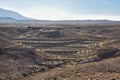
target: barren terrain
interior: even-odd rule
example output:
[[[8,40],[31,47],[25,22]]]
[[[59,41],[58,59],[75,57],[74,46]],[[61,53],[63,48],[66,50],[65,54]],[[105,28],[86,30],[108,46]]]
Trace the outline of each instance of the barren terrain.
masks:
[[[104,24],[98,24],[100,25],[94,24],[85,24],[79,25],[81,24],[63,23],[49,23],[45,22],[44,25],[39,23],[37,24],[35,23],[30,25],[26,24],[18,23],[20,24],[8,23],[0,23],[0,80],[119,80],[120,78],[120,64],[119,66],[120,60],[120,25]]]

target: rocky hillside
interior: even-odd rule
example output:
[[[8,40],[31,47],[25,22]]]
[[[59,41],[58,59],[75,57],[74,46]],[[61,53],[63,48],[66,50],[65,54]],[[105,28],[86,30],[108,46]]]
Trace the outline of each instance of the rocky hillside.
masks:
[[[22,51],[18,52],[19,51],[14,51],[10,52],[10,51],[8,52],[4,51],[1,47],[0,49],[0,80],[18,80],[22,78],[24,78],[24,77],[36,72],[41,71],[45,71],[43,70],[47,69],[47,67],[40,65],[37,63],[37,56],[33,53],[31,53],[31,54],[26,51]]]

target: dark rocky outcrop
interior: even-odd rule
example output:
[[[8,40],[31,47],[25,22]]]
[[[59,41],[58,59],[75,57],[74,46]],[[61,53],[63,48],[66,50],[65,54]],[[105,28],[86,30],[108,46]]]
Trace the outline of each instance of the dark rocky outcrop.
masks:
[[[105,49],[101,50],[97,53],[97,56],[101,59],[108,58],[116,56],[116,53],[120,51],[119,49],[112,49],[104,50]]]
[[[4,54],[5,52],[3,48],[1,46],[0,48],[0,56]]]
[[[52,30],[50,31],[46,31],[42,32],[43,36],[49,38],[60,38],[61,36],[60,32],[56,30]]]

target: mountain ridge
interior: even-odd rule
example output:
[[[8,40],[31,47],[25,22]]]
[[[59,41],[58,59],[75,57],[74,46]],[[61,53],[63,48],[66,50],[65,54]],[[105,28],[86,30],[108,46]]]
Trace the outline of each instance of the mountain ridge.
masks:
[[[0,17],[8,17],[20,20],[33,20],[30,18],[25,17],[19,13],[15,11],[5,9],[1,8],[0,9]]]
[[[104,23],[102,24],[107,23],[111,23],[120,24],[120,21],[106,20],[108,19],[98,20],[100,19],[96,20],[89,20],[91,19],[87,20],[39,20],[26,17],[15,11],[5,9],[1,8],[0,9],[0,22],[25,22],[23,23],[31,21],[32,22],[61,22],[65,23],[63,22],[68,23],[73,22],[83,24],[89,23],[87,24],[93,24],[102,23],[100,24]]]

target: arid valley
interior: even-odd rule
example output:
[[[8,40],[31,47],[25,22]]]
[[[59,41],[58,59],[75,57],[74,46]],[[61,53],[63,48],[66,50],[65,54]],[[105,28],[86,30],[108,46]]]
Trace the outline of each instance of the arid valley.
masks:
[[[27,24],[19,24],[9,23],[11,24],[1,23],[0,26],[0,79],[3,80],[20,80],[18,79],[27,80],[119,80],[120,78],[120,64],[119,66],[120,58],[120,25],[116,25],[98,24],[100,25],[94,24],[82,24],[72,23],[72,24],[68,22],[66,23],[57,23],[49,22],[51,23],[45,22],[47,23],[39,23],[38,25],[32,24],[31,25]]]

